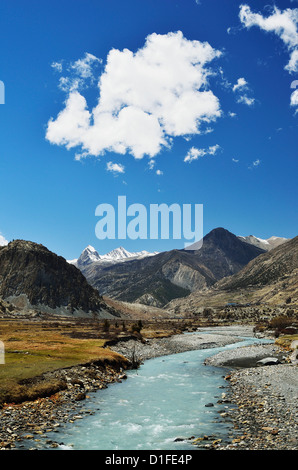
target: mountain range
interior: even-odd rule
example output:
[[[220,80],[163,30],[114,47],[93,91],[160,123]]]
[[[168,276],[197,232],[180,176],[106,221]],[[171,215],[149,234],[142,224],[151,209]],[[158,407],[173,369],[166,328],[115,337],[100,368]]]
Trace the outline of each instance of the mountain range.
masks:
[[[107,266],[116,263],[134,259],[140,259],[148,256],[152,256],[158,253],[158,252],[151,253],[147,251],[136,252],[132,253],[128,251],[124,248],[120,247],[111,251],[104,255],[100,255],[91,245],[88,245],[83,251],[78,259],[70,260],[68,262],[78,267],[79,268],[83,268],[92,263],[97,263],[103,266]]]
[[[210,305],[215,302],[237,297],[237,293],[266,287],[266,291],[262,292],[262,298],[266,299],[270,296],[280,300],[286,296],[295,298],[295,284],[297,288],[297,239],[287,240],[277,237],[272,237],[265,241],[252,236],[240,238],[223,228],[216,228],[206,235],[200,248],[190,247],[186,249],[155,253],[145,251],[132,253],[121,247],[101,256],[93,247],[88,245],[77,260],[68,261],[52,252],[42,245],[24,240],[15,240],[0,248],[0,311],[8,311],[11,304],[20,311],[32,311],[53,314],[107,318],[120,316],[124,311],[145,312],[149,316],[153,306],[160,317],[164,307],[169,312],[192,311],[198,307],[203,299]],[[261,242],[268,250],[258,246]],[[272,244],[279,245],[275,249]],[[125,309],[121,309],[125,302]]]
[[[218,228],[213,230],[203,238],[203,246],[198,250],[185,249],[181,250],[173,250],[145,256],[125,258],[125,263],[121,262],[111,263],[107,265],[100,260],[96,261],[85,262],[86,249],[81,255],[82,259],[77,265],[91,285],[99,291],[101,295],[128,302],[134,302],[157,307],[162,307],[174,298],[187,296],[190,292],[213,285],[222,278],[236,273],[250,261],[266,251],[241,239],[224,228]],[[93,260],[96,253],[92,250]]]
[[[267,305],[275,308],[287,306],[290,309],[297,306],[298,302],[298,236],[284,242],[262,254],[251,261],[237,273],[231,276],[221,279],[210,288],[203,290],[199,290],[182,299],[175,299],[164,307],[173,313],[184,312],[196,312],[202,307],[218,307],[226,305]]]

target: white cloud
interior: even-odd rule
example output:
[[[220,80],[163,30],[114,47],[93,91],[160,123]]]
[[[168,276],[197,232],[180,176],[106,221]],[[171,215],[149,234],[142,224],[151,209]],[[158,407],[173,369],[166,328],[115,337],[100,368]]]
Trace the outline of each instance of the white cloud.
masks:
[[[291,54],[289,63],[288,64],[285,68],[289,71],[292,72],[298,72],[298,49],[295,49]]]
[[[76,161],[80,161],[88,157],[89,157],[89,156],[88,152],[84,152],[80,153],[76,153],[75,155],[75,159]]]
[[[80,145],[85,135],[89,128],[91,115],[87,109],[86,100],[78,91],[72,91],[69,95],[65,103],[65,107],[59,114],[56,121],[50,120],[48,123],[47,133],[46,137],[52,144],[64,145],[69,149]]]
[[[163,175],[163,171],[162,171],[158,169],[157,171],[156,169],[156,174],[159,175]]]
[[[211,155],[215,155],[215,154],[220,148],[221,147],[217,144],[213,146],[210,146],[206,153]]]
[[[253,166],[258,166],[259,165],[261,161],[258,159],[253,162]]]
[[[85,53],[85,55],[83,58],[76,61],[72,64],[71,63],[71,68],[73,69],[76,74],[82,78],[94,78],[93,73],[93,68],[94,64],[103,62],[100,59],[93,55],[89,53]]]
[[[207,149],[199,149],[194,147],[190,148],[190,149],[184,159],[184,162],[186,162],[190,163],[195,160],[206,155],[215,155],[215,154],[220,148],[221,147],[217,144],[213,146],[211,146]]]
[[[185,158],[184,157],[184,162],[188,162],[190,163],[195,160],[196,160],[200,157],[203,157],[205,154],[205,150],[192,147],[188,152]]]
[[[255,168],[259,166],[261,162],[262,161],[258,159],[252,162],[252,166],[247,167],[250,169],[251,169]]]
[[[242,77],[238,79],[236,84],[232,87],[233,92],[237,94],[238,95],[237,102],[240,103],[247,104],[245,105],[251,106],[255,103],[255,99],[252,97],[247,95],[250,91],[248,83],[245,78]]]
[[[273,13],[267,17],[265,17],[259,13],[253,13],[248,5],[241,5],[239,16],[241,21],[247,29],[256,26],[267,32],[272,32],[279,36],[287,48],[290,55],[289,63],[284,68],[291,73],[298,72],[298,8],[292,9],[288,8],[282,11],[275,7],[273,9]]]
[[[296,89],[291,95],[290,102],[290,106],[294,107],[298,107],[298,89]],[[297,109],[296,114],[298,111]]]
[[[219,100],[208,87],[208,79],[212,72],[209,68],[210,63],[222,54],[214,49],[206,42],[188,40],[179,32],[164,35],[152,34],[147,37],[144,47],[134,53],[128,49],[120,50],[112,49],[108,54],[106,66],[98,81],[99,95],[98,104],[89,112],[84,96],[79,92],[80,80],[89,74],[88,62],[76,62],[75,71],[79,71],[80,75],[71,78],[71,82],[65,81],[64,88],[68,93],[64,107],[55,119],[49,119],[46,137],[52,144],[65,145],[68,149],[80,146],[82,151],[95,156],[101,155],[108,151],[124,154],[128,152],[136,158],[143,158],[144,154],[152,158],[158,154],[162,148],[171,146],[173,137],[199,134],[205,132],[203,128],[221,116],[221,112]]]
[[[239,161],[239,159],[232,158],[232,160],[234,163],[238,163]]]
[[[154,168],[155,164],[156,163],[154,159],[151,159],[148,163],[149,169],[152,170]]]
[[[67,75],[61,76],[59,79],[59,88],[63,91],[68,93],[74,91],[86,88],[88,83],[93,84],[95,79],[95,75],[94,75],[96,67],[97,66],[102,63],[102,60],[89,53],[85,53],[83,58],[71,63],[64,67],[66,69]],[[51,65],[55,70],[61,74],[63,72],[63,65],[62,61],[60,62],[53,62]]]
[[[248,95],[243,95],[241,96],[237,99],[238,104],[239,103],[242,103],[248,105],[246,106],[251,106],[255,103],[255,99],[251,97],[246,96]]]
[[[248,85],[247,81],[246,81],[243,77],[238,79],[236,84],[233,86],[233,90],[234,92],[240,89],[242,90],[244,88],[246,89]]]
[[[63,69],[63,67],[62,62],[53,62],[51,65],[51,67],[55,69],[57,71],[61,73]]]
[[[125,168],[122,164],[114,163],[110,162],[108,162],[106,166],[107,170],[115,174],[121,173],[125,173]]]
[[[8,244],[9,243],[1,233],[0,234],[0,246],[4,246]]]

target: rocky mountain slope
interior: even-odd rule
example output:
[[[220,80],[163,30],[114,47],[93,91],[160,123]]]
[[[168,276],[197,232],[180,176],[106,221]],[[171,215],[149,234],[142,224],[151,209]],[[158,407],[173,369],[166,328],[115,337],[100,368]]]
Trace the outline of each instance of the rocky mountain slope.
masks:
[[[251,286],[262,286],[271,285],[278,281],[286,280],[289,276],[292,277],[295,273],[298,267],[298,237],[295,238],[285,243],[255,259],[246,266],[236,275],[221,281],[217,286],[222,289],[229,290],[234,290],[240,288]]]
[[[0,248],[0,297],[21,309],[36,308],[43,312],[83,316],[93,314],[101,316],[118,315],[115,310],[107,306],[96,289],[90,286],[80,270],[70,264],[63,258],[53,253],[42,245],[22,240],[16,240]]]
[[[297,309],[298,303],[298,236],[288,241],[269,251],[262,254],[251,261],[237,273],[232,276],[223,279],[214,284],[211,288],[197,291],[182,299],[176,299],[169,303],[165,308],[173,312],[187,312],[191,313],[198,311],[203,307],[222,307],[228,304],[233,305],[256,305],[283,306],[289,309]]]
[[[135,260],[129,260],[124,263],[118,263],[112,266],[104,267],[99,263],[94,263],[81,267],[83,273],[91,285],[99,290],[100,294],[120,300],[130,302],[134,302],[158,307],[162,307],[172,299],[187,296],[190,292],[212,285],[225,276],[229,276],[237,272],[250,261],[265,251],[241,240],[237,236],[222,228],[216,228],[204,237],[202,247],[198,250],[173,250],[157,254],[153,256]]]

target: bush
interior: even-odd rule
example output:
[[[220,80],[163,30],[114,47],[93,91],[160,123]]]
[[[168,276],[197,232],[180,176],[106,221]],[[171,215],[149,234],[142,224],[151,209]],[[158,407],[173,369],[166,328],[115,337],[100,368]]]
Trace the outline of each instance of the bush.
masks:
[[[140,332],[143,327],[142,322],[140,319],[138,322],[131,325],[131,331],[133,332],[140,333]]]
[[[281,315],[272,319],[269,324],[269,327],[273,329],[281,330],[287,327],[291,323],[290,319],[286,316],[285,315]]]
[[[110,326],[109,322],[106,318],[103,323],[103,330],[104,332],[108,332],[110,328]]]

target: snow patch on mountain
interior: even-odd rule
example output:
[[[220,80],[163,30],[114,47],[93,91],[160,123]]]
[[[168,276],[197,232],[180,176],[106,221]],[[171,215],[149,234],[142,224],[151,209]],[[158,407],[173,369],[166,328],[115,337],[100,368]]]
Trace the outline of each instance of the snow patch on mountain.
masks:
[[[93,263],[112,264],[129,260],[143,258],[149,256],[153,256],[159,252],[154,252],[152,253],[144,250],[140,252],[128,252],[125,248],[121,247],[115,249],[103,255],[99,254],[94,247],[88,245],[83,251],[78,259],[70,260],[68,262],[78,267],[86,266],[87,265]]]
[[[253,235],[248,235],[250,236],[238,236],[238,238],[247,243],[249,243],[263,249],[267,251],[269,251],[274,248],[287,241],[289,239],[282,237],[272,236],[268,239],[264,239],[257,237]]]

